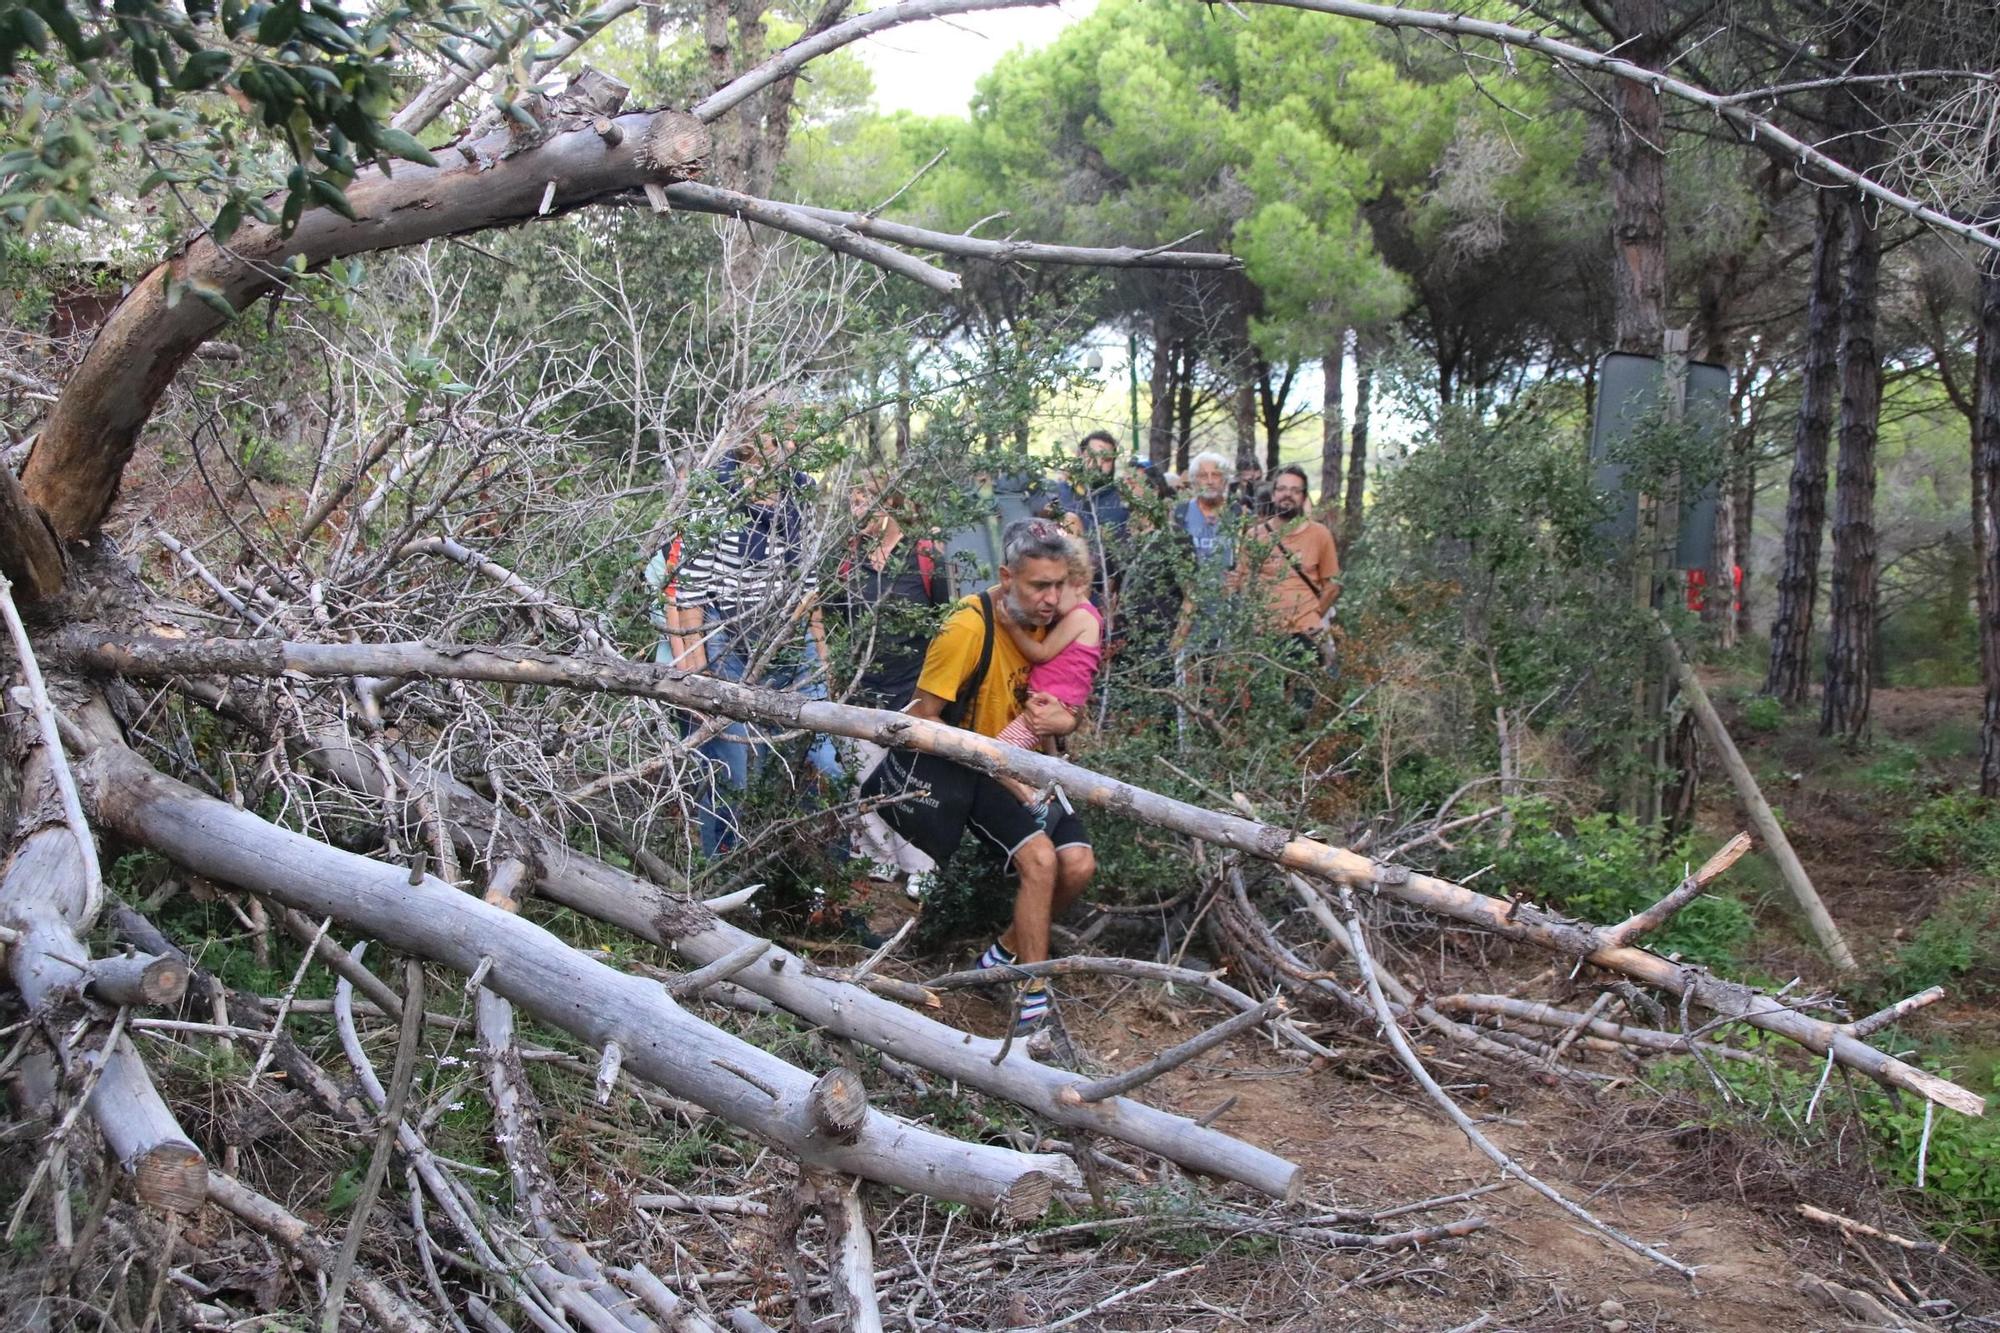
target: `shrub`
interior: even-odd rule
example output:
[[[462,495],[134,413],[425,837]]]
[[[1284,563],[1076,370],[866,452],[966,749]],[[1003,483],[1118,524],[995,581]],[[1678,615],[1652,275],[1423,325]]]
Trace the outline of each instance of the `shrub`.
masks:
[[[1819,1070],[1725,1062],[1712,1067],[1713,1076],[1727,1085],[1743,1107],[1760,1116],[1769,1130],[1814,1154],[1838,1137],[1838,1118],[1853,1113],[1866,1133],[1874,1166],[1906,1187],[1917,1187],[1919,1152],[1923,1152],[1925,1167],[1919,1209],[1933,1235],[1990,1260],[2000,1257],[2000,1122],[1940,1110],[1932,1113],[1928,1149],[1923,1148],[1926,1118],[1922,1102],[1906,1098],[1898,1105],[1883,1089],[1864,1080],[1853,1080],[1851,1091],[1836,1086],[1821,1093],[1817,1118],[1809,1124],[1804,1115],[1820,1083]],[[1669,1079],[1712,1106],[1717,1101],[1711,1074],[1678,1057],[1662,1064]],[[1990,1070],[1977,1079],[1961,1077],[1960,1082],[1991,1095],[2000,1085]]]
[[[1968,869],[1984,875],[2000,875],[2000,805],[1969,793],[1943,792],[1918,804],[1898,829],[1898,854],[1909,864],[1932,869]]]
[[[2000,977],[2000,955],[1993,942],[2000,937],[2000,891],[1990,884],[1980,884],[1946,901],[1918,926],[1883,977],[1883,986],[1898,996],[1949,983],[1975,991],[1991,990]]]
[[[1742,725],[1749,731],[1764,734],[1774,733],[1781,729],[1785,720],[1785,711],[1778,699],[1765,695],[1754,695],[1744,701],[1739,716]]]
[[[1667,894],[1696,859],[1685,839],[1662,846],[1657,833],[1597,812],[1565,823],[1558,811],[1545,800],[1531,799],[1515,804],[1513,834],[1502,847],[1500,832],[1489,825],[1486,833],[1461,845],[1448,867],[1459,875],[1492,864],[1484,885],[1554,906],[1574,916],[1605,924],[1621,921]],[[1751,931],[1751,918],[1745,906],[1735,899],[1704,895],[1686,907],[1646,942],[1652,947],[1710,965],[1728,963]]]

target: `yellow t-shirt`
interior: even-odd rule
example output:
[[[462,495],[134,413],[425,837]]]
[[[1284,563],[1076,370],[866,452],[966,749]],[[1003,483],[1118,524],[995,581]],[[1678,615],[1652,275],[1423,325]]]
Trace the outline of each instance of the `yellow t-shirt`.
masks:
[[[977,596],[965,597],[930,642],[917,688],[951,703],[977,667],[985,630]],[[1026,687],[1029,664],[1007,633],[996,625],[990,665],[965,724],[985,736],[997,736],[1022,710],[1016,687]],[[1039,630],[1034,636],[1040,638],[1047,631]]]

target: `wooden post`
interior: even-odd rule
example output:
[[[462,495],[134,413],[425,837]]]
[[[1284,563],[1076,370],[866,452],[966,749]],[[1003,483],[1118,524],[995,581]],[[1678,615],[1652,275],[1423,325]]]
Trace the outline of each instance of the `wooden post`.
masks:
[[[1662,640],[1680,686],[1688,695],[1704,732],[1716,750],[1755,829],[1776,862],[1787,887],[1810,923],[1815,935],[1830,960],[1843,972],[1858,972],[1858,965],[1838,928],[1812,884],[1784,832],[1694,670],[1684,661],[1670,632],[1661,621]]]

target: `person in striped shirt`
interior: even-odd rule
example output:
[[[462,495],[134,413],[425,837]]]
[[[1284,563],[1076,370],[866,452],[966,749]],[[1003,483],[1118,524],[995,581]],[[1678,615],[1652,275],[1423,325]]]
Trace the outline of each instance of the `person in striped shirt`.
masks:
[[[643,576],[653,595],[650,618],[663,635],[654,655],[661,663],[821,699],[827,697],[822,664],[827,660],[807,518],[801,499],[810,493],[811,479],[788,466],[793,443],[768,433],[718,467],[709,503],[697,505],[682,529],[651,556]],[[752,741],[749,725],[738,722],[701,746],[699,752],[712,761],[710,789],[699,811],[703,851],[711,857],[730,849],[740,838],[734,798],[745,789],[765,747]],[[841,777],[840,762],[830,737],[818,736],[807,753],[810,765],[828,781]]]

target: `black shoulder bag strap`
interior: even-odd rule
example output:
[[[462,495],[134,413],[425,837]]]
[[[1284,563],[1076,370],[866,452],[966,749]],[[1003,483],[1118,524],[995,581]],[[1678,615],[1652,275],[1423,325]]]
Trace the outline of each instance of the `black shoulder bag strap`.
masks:
[[[968,726],[973,707],[991,664],[996,632],[993,608],[989,592],[981,591],[978,596],[983,632],[981,651],[974,670],[961,686],[954,700],[941,711],[940,719],[949,725],[960,727]]]
[[[1277,539],[1275,543],[1278,549],[1284,556],[1293,571],[1311,591],[1315,598],[1324,597],[1324,589],[1306,573],[1304,568],[1292,551],[1284,545],[1282,539]]]

